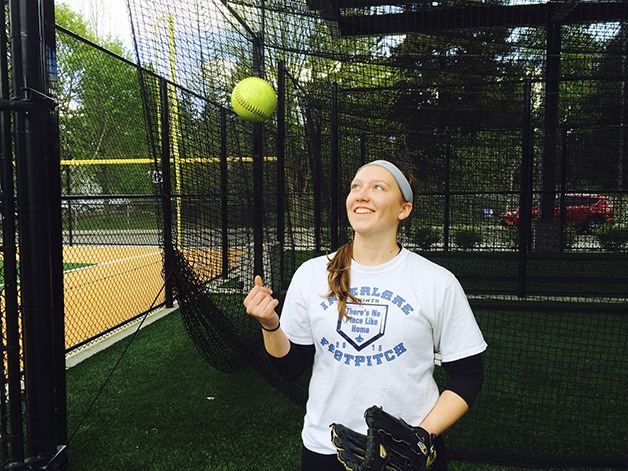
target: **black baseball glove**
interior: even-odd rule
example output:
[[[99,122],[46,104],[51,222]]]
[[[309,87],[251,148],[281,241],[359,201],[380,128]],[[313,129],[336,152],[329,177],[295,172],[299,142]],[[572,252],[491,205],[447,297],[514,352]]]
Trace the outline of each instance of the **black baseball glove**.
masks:
[[[368,428],[367,435],[363,435],[340,424],[332,424],[332,441],[337,450],[338,458],[348,471],[430,471],[436,459],[436,452],[433,445],[433,441],[435,437],[420,427],[411,427],[403,419],[395,417],[385,412],[381,407],[373,406],[365,410],[365,418]]]

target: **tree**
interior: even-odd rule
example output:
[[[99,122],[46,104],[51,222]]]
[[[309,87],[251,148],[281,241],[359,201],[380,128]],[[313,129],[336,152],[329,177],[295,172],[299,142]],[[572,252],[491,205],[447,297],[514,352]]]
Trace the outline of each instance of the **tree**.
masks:
[[[58,86],[59,116],[61,135],[61,151],[63,159],[83,160],[88,159],[103,160],[103,164],[73,166],[65,171],[71,172],[70,185],[66,185],[66,192],[77,194],[89,192],[106,194],[153,193],[147,165],[111,165],[111,159],[144,159],[149,157],[141,96],[137,69],[116,57],[128,55],[119,39],[100,40],[103,47],[114,54],[109,54],[94,48],[91,44],[59,31],[57,37],[59,81]],[[97,38],[88,23],[64,4],[57,4],[56,9],[56,20],[58,24],[72,31],[83,38],[94,42]]]
[[[446,159],[455,164],[451,167],[456,173],[450,175],[452,181],[462,182],[472,175],[478,164],[478,156],[490,155],[489,143],[475,137],[492,130],[519,129],[521,125],[521,88],[505,81],[513,72],[515,64],[507,59],[511,50],[508,41],[511,31],[505,27],[479,30],[446,31],[438,35],[408,34],[403,42],[391,51],[391,65],[399,68],[401,72],[397,85],[403,91],[399,93],[390,119],[399,121],[406,130],[406,143],[417,173],[431,189],[444,190]],[[493,167],[509,167],[509,162],[482,161]],[[494,179],[503,178],[496,171]],[[516,157],[511,154],[506,159]]]

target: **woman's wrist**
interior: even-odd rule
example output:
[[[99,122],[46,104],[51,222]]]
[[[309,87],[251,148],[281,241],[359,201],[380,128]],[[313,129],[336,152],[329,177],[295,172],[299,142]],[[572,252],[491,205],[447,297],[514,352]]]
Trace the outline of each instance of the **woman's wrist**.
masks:
[[[273,332],[277,331],[280,327],[280,321],[278,318],[276,326],[272,327],[268,327],[264,325],[264,324],[260,322],[261,329],[267,332]]]

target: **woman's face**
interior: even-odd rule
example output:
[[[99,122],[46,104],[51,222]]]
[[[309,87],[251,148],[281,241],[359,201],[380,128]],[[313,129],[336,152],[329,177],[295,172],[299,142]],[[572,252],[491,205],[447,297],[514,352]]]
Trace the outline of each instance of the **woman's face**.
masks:
[[[375,165],[371,165],[361,169],[354,178],[351,184],[351,188],[346,200],[346,207],[349,221],[354,230],[361,235],[373,235],[391,233],[396,237],[399,222],[409,216],[412,208],[412,204],[404,200],[398,185],[392,175],[384,168]]]

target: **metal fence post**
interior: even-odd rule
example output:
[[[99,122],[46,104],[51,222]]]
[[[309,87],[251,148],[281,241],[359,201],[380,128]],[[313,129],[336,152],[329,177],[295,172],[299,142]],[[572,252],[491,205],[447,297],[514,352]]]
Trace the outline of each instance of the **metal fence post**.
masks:
[[[226,109],[221,107],[220,112],[220,166],[221,222],[221,233],[222,255],[221,262],[222,266],[221,275],[224,279],[228,279],[229,267],[229,257],[228,216],[228,204],[229,196],[227,154],[227,122]]]
[[[279,262],[280,272],[282,278],[281,282],[283,286],[284,265],[285,227],[286,199],[286,179],[285,156],[285,137],[286,133],[285,114],[285,96],[286,92],[285,81],[285,65],[283,61],[279,61],[278,66],[278,82],[277,93],[278,97],[277,118],[277,135],[276,139],[277,153],[277,201],[276,205],[277,219],[277,239],[279,243],[280,251],[279,250],[280,258]]]
[[[525,298],[527,290],[527,259],[531,241],[531,221],[532,199],[533,169],[533,144],[532,121],[532,103],[531,82],[527,80],[524,84],[523,117],[522,142],[522,158],[520,170],[520,215],[518,229],[518,276],[517,295]]]
[[[332,85],[331,96],[331,168],[330,170],[331,190],[330,226],[331,238],[331,247],[333,251],[339,247],[339,227],[340,193],[340,167],[339,144],[339,90],[338,83],[334,82]]]
[[[254,255],[254,274],[264,277],[263,253],[264,225],[265,216],[264,197],[264,173],[263,155],[264,151],[263,144],[263,123],[253,123],[253,192],[254,196],[253,201],[253,233]],[[263,77],[263,40],[256,36],[253,41],[253,71],[258,77]],[[252,280],[246,280],[246,282],[252,283]]]
[[[11,22],[11,53],[14,91],[16,100],[32,108],[27,112],[15,112],[15,130],[16,170],[18,185],[20,252],[20,276],[26,397],[27,433],[29,460],[33,466],[54,461],[62,464],[67,436],[65,410],[65,355],[64,342],[63,283],[60,195],[60,160],[55,111],[57,103],[49,96],[56,74],[54,31],[54,5],[52,1],[36,2],[25,0],[14,0],[10,2]]]
[[[165,79],[159,78],[160,114],[160,134],[162,182],[161,191],[161,197],[163,217],[164,263],[165,291],[165,305],[169,308],[173,306],[173,281],[171,276],[174,266],[174,247],[172,235],[172,192],[171,169],[170,134],[170,115],[168,91],[168,85]]]
[[[2,456],[4,462],[21,462],[24,458],[24,437],[21,389],[21,375],[20,328],[19,324],[17,260],[15,205],[15,185],[13,165],[11,131],[11,117],[8,109],[0,111],[0,164],[2,196],[2,243],[4,286],[4,313],[6,336],[6,342],[3,346],[6,351],[6,364],[3,369],[8,395],[8,401],[2,401],[2,415],[9,418],[2,421],[2,436],[10,435],[7,440],[2,440]],[[0,93],[2,100],[8,101],[10,97],[9,72],[6,27],[0,31]],[[1,16],[3,25],[6,24],[6,10],[2,8]],[[4,414],[8,407],[8,415]]]

